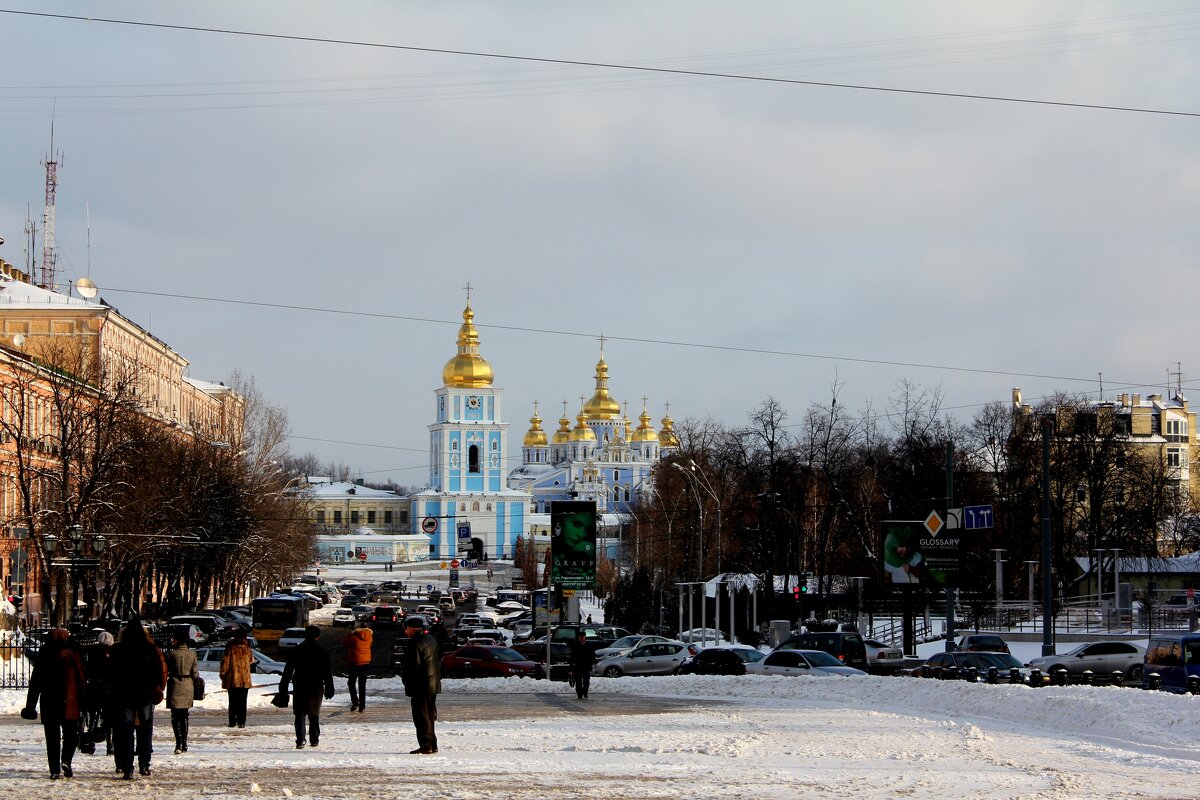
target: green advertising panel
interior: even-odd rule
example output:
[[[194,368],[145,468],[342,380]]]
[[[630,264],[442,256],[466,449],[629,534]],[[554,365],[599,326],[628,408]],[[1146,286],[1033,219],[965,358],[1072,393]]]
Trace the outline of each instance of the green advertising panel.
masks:
[[[934,588],[956,585],[960,561],[960,544],[959,531],[942,529],[939,536],[930,533],[922,521],[886,520],[881,523],[883,576],[882,585],[885,590],[904,585],[923,585]]]
[[[594,590],[596,567],[596,506],[594,501],[552,501],[551,506],[551,581],[567,589]]]

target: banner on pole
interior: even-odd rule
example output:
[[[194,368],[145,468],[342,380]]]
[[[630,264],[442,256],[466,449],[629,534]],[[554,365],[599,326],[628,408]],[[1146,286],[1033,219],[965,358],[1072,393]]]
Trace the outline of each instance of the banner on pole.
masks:
[[[596,505],[594,501],[552,501],[551,508],[551,581],[566,589],[594,590],[596,567]]]

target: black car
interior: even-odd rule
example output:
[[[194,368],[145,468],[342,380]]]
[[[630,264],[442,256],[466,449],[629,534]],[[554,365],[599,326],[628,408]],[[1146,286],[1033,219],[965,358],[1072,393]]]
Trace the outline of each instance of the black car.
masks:
[[[1006,653],[1010,652],[1009,647],[1000,636],[987,634],[970,634],[962,637],[954,649],[961,651],[988,652],[995,652]]]
[[[923,664],[913,669],[911,674],[916,677],[967,677],[973,667],[979,679],[985,679],[990,669],[995,667],[997,679],[1002,682],[1026,682],[1028,678],[1028,672],[1019,661],[1009,653],[993,652],[963,651],[958,650],[934,654]],[[1017,670],[1015,681],[1013,681],[1013,669]],[[1050,679],[1047,674],[1042,680]]]
[[[740,657],[732,650],[724,648],[709,648],[701,651],[695,656],[685,661],[679,668],[679,674],[732,675],[746,675],[746,661]]]
[[[371,616],[371,621],[372,627],[394,627],[398,624],[403,621],[404,617],[402,610],[394,606],[382,605],[376,606]]]
[[[860,633],[849,631],[838,632],[811,632],[794,635],[779,645],[776,650],[822,650],[836,657],[847,666],[867,671],[866,647]]]

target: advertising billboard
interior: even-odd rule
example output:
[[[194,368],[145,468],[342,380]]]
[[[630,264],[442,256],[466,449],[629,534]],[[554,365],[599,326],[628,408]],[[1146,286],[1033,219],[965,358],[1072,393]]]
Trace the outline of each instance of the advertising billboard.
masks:
[[[552,501],[551,506],[551,581],[567,589],[593,590],[595,583],[596,561],[596,505],[594,501]]]
[[[960,562],[960,530],[941,529],[938,535],[931,533],[922,521],[906,520],[886,520],[881,522],[882,584],[886,589],[904,585],[922,585],[933,588],[956,585]]]

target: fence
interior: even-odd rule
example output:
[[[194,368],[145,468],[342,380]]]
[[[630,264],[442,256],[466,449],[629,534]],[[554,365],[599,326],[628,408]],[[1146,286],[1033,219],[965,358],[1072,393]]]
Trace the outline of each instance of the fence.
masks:
[[[39,640],[27,638],[19,639],[11,633],[5,633],[0,641],[0,689],[23,689],[28,688],[32,665],[40,646]]]

